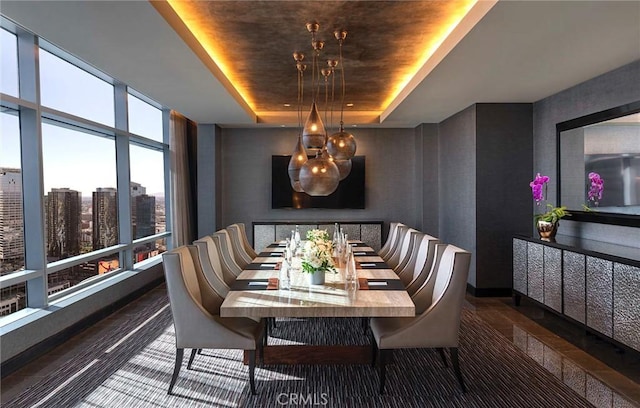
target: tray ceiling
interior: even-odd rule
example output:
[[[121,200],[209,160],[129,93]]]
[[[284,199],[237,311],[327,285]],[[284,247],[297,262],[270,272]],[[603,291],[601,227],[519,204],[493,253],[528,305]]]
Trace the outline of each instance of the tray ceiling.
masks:
[[[307,66],[305,73],[305,113],[311,100],[312,54],[311,35],[305,26],[308,21],[321,24],[316,39],[325,41],[325,48],[320,52],[319,67],[326,67],[326,59],[338,59],[339,47],[333,33],[340,28],[348,31],[343,47],[346,110],[358,117],[359,122],[379,122],[380,115],[396,98],[443,41],[475,4],[475,0],[423,1],[170,1],[165,4],[153,3],[177,32],[193,47],[202,47],[239,96],[257,116],[258,121],[267,122],[273,119],[279,122],[288,117],[290,122],[296,120],[297,80],[293,52],[304,52]],[[336,109],[339,109],[340,76],[335,78]],[[325,104],[325,87],[322,83],[318,97],[321,111]],[[332,84],[327,92],[331,95]]]

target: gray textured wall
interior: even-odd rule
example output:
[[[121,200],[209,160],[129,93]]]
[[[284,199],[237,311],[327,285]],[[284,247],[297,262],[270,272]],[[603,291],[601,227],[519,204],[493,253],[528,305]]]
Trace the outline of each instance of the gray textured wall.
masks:
[[[437,150],[438,157],[439,208],[438,212],[439,238],[470,251],[473,255],[468,282],[477,289],[510,288],[512,280],[511,237],[517,233],[526,233],[532,226],[532,214],[529,202],[529,181],[532,159],[532,104],[476,104],[440,123],[437,144],[425,133],[426,145]],[[425,148],[425,161],[430,152]]]
[[[476,109],[473,105],[440,123],[438,140],[439,174],[439,232],[438,237],[442,240],[460,247],[472,253],[472,257],[468,282],[476,287],[476,181]]]
[[[556,150],[556,124],[565,121],[640,100],[640,60],[597,77],[539,101],[534,104],[534,121],[533,126],[534,148],[534,165],[532,177],[537,171],[550,176],[549,193],[552,203],[555,203],[557,191]],[[640,246],[640,229],[634,228],[591,223],[582,223],[567,221],[561,221],[559,233],[615,243],[623,242],[628,245]]]
[[[532,213],[530,203],[530,189],[529,184],[532,165],[532,104],[476,104],[476,111],[476,238],[476,289],[509,288],[512,283],[512,238],[514,234],[528,233],[532,224]]]
[[[197,236],[201,237],[205,235],[210,235],[216,231],[216,197],[217,195],[215,178],[217,174],[216,169],[216,126],[204,124],[197,127],[197,207]]]
[[[532,104],[476,104],[437,124],[423,124],[414,129],[353,129],[359,146],[356,154],[366,156],[366,210],[272,210],[270,203],[271,155],[291,153],[296,139],[296,129],[207,129],[214,140],[203,144],[204,150],[199,150],[198,177],[199,197],[198,210],[208,218],[199,222],[200,230],[223,227],[234,222],[244,222],[249,228],[253,220],[338,220],[384,220],[383,236],[386,237],[389,221],[400,221],[473,252],[469,283],[477,288],[507,288],[511,286],[510,262],[511,246],[505,242],[515,233],[533,234],[533,204],[528,183],[537,171],[550,176],[548,196],[554,204],[556,195],[556,123],[635,101],[640,99],[640,60]],[[640,229],[599,224],[562,221],[560,233],[630,245],[640,242]],[[212,155],[218,158],[216,166],[209,162]],[[510,215],[503,215],[500,208],[508,208]],[[200,172],[201,168],[211,172],[210,177]]]
[[[349,220],[370,221],[381,220],[385,221],[384,234],[385,238],[390,221],[399,221],[412,226],[417,225],[416,210],[418,203],[415,188],[415,129],[370,129],[358,128],[352,130],[357,140],[357,155],[365,155],[365,190],[366,198],[365,209],[334,210],[330,209],[271,209],[271,155],[292,154],[297,135],[296,129],[244,129],[224,128],[221,133],[221,185],[220,222],[217,229],[236,222],[245,222],[250,241],[252,232],[251,221],[328,220],[345,221]],[[212,181],[199,176],[199,182],[208,184],[206,188],[213,188]]]
[[[415,149],[419,152],[418,147],[421,147],[421,173],[418,179],[417,187],[422,193],[421,213],[420,214],[422,231],[430,235],[438,237],[439,231],[439,183],[438,124],[422,124],[416,128],[417,137],[423,142]]]
[[[419,230],[423,230],[424,226],[424,205],[426,198],[427,200],[424,179],[425,171],[424,167],[426,163],[423,152],[424,148],[424,139],[422,135],[422,124],[414,129],[414,152],[415,157],[414,172],[414,178],[415,182],[414,187],[414,195],[417,202],[415,214],[416,225],[413,227]]]

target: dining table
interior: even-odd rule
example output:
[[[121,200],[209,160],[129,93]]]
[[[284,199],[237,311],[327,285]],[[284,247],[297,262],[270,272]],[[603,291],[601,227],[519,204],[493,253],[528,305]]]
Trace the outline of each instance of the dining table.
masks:
[[[334,272],[325,272],[325,283],[321,285],[310,284],[309,275],[298,268],[289,268],[291,289],[282,289],[279,284],[281,266],[283,261],[285,244],[278,242],[268,246],[241,272],[221,306],[220,313],[221,317],[409,317],[415,316],[415,306],[398,276],[373,249],[358,241],[350,241],[356,264],[356,270],[359,288],[352,290],[346,289],[345,267],[339,265]]]
[[[270,244],[243,270],[232,285],[220,309],[220,317],[227,317],[272,318],[361,318],[364,324],[369,317],[415,317],[415,305],[395,271],[370,247],[360,241],[349,241],[356,265],[357,285],[347,285],[345,262],[337,262],[336,272],[326,272],[324,285],[312,285],[308,273],[301,271],[299,258],[293,260],[289,273],[290,288],[281,288],[281,270],[287,243],[283,241]],[[266,364],[367,364],[371,357],[371,346],[336,345],[292,345],[280,346],[268,345],[263,349],[262,361]]]

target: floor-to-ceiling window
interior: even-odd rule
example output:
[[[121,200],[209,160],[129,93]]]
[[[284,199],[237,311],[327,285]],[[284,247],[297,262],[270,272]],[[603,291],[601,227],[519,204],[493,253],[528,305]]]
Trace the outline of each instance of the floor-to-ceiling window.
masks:
[[[171,234],[166,222],[168,207],[168,111],[144,95],[7,20],[2,19],[1,40],[0,186],[0,316],[10,315],[22,309],[44,307],[61,297],[125,270],[130,270],[165,251],[171,244]]]
[[[163,142],[162,111],[138,97],[132,91],[127,94],[130,140],[131,186],[133,238],[135,245],[133,252],[134,263],[155,255],[166,250],[166,238],[161,238],[149,241],[149,238],[166,231],[165,206],[163,201],[156,198],[165,196],[163,174],[164,162],[163,151],[151,142]]]

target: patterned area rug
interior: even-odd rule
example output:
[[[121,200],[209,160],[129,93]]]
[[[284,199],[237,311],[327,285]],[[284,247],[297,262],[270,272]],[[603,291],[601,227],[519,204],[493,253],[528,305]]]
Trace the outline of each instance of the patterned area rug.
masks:
[[[378,373],[369,365],[329,365],[265,366],[256,368],[256,383],[258,395],[252,396],[249,391],[247,366],[242,364],[242,352],[234,350],[206,350],[196,357],[191,371],[186,369],[186,357],[172,396],[166,394],[173,367],[175,351],[174,331],[164,285],[149,294],[154,298],[133,313],[116,312],[113,318],[113,327],[103,331],[92,347],[81,350],[63,367],[53,372],[3,406],[8,407],[193,407],[201,406],[232,407],[324,406],[334,407],[590,407],[590,404],[469,311],[463,310],[461,332],[460,361],[468,392],[462,393],[450,366],[445,368],[436,350],[398,350],[387,370],[386,396],[378,395]],[[368,344],[368,339],[362,333],[359,319],[295,319],[279,321],[269,340],[269,344]]]

